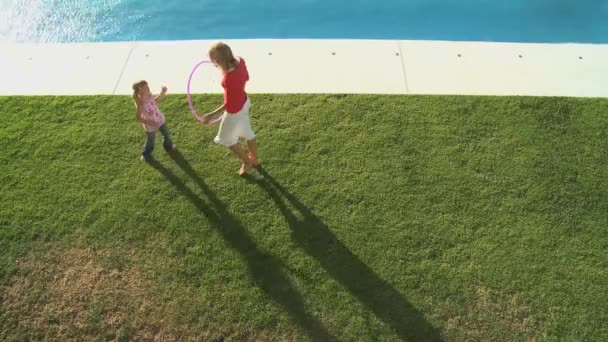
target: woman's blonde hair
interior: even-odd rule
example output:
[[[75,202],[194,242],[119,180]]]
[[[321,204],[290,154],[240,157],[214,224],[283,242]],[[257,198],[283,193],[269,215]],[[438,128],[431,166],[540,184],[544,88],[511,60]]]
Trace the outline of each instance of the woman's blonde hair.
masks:
[[[211,61],[220,66],[225,72],[235,66],[236,62],[231,49],[228,45],[222,42],[217,42],[210,47],[208,54]]]

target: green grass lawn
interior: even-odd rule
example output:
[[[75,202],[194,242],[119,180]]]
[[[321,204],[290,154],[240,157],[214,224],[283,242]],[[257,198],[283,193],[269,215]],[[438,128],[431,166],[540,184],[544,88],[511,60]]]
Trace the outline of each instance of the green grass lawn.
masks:
[[[608,340],[608,101],[603,99],[423,96],[252,95],[252,118],[266,180],[255,182],[237,177],[238,161],[212,141],[218,126],[204,127],[192,118],[183,95],[171,95],[161,105],[179,152],[167,155],[159,140],[150,165],[138,160],[145,133],[136,122],[130,97],[0,97],[0,340],[138,340],[154,338],[169,340],[346,340],[355,341],[390,340]],[[219,96],[198,96],[194,101],[205,110],[221,102]]]

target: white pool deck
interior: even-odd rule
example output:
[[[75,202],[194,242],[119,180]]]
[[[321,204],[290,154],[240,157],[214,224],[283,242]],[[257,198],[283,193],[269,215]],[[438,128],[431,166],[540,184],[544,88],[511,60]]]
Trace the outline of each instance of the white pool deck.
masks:
[[[226,40],[237,54],[246,58],[251,78],[247,88],[250,93],[341,93],[364,94],[432,94],[608,97],[608,44],[544,44],[387,40],[263,40]],[[188,76],[196,63],[204,59],[211,40],[175,41],[63,44],[24,44],[0,43],[0,95],[67,95],[130,94],[132,82],[145,78],[154,89],[167,85],[171,93],[185,93]],[[217,93],[221,91],[218,82],[219,76],[210,65],[199,69],[192,85],[192,93]]]

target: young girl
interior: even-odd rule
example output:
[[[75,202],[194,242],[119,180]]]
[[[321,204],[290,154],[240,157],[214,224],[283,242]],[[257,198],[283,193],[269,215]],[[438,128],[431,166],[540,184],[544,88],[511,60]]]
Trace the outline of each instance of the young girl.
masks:
[[[222,106],[202,117],[202,121],[207,123],[220,113],[226,112],[220,124],[218,133],[214,140],[217,143],[226,146],[238,156],[242,163],[238,174],[245,177],[251,169],[259,169],[260,165],[258,161],[256,139],[250,124],[249,112],[250,102],[245,89],[245,85],[249,78],[247,67],[243,58],[235,59],[229,46],[220,41],[209,48],[209,57],[213,64],[221,69],[223,75],[222,86],[224,90],[224,102]],[[245,152],[238,143],[239,137],[246,138],[250,155]]]
[[[162,87],[160,95],[155,96],[151,93],[147,82],[143,80],[133,84],[133,96],[136,106],[136,119],[142,123],[147,135],[147,139],[142,151],[141,159],[145,161],[149,159],[154,147],[156,131],[159,130],[163,136],[163,142],[164,148],[168,151],[174,150],[176,147],[171,140],[169,134],[168,130],[165,124],[165,118],[163,114],[159,109],[156,102],[164,98],[167,91],[166,87]]]

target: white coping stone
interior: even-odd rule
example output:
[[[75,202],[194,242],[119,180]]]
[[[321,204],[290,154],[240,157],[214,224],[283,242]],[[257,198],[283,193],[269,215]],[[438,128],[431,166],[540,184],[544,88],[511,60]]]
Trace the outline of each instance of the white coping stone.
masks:
[[[401,48],[404,54],[404,64],[409,92],[416,94],[512,95],[604,97],[608,95],[608,64],[601,62],[608,60],[608,45],[568,44],[535,44],[411,41],[401,41]]]
[[[162,42],[140,42],[134,43],[133,48],[126,64],[119,83],[114,94],[132,94],[132,83],[141,80],[147,80],[153,92],[157,93],[163,85],[167,86],[170,93],[185,93],[188,78],[194,66],[199,62],[206,59],[205,54],[209,42],[203,41],[164,41]],[[219,82],[219,72],[211,65],[203,65],[197,70],[191,86],[193,91],[205,93],[222,91]]]
[[[398,44],[394,41],[371,41],[281,40],[227,40],[235,55],[244,57],[250,73],[250,81],[247,85],[247,91],[254,93],[376,93],[399,94],[405,93],[405,86]],[[214,41],[184,41],[172,42],[136,43],[115,93],[122,94],[130,92],[132,83],[139,79],[147,79],[151,85],[159,87],[161,83],[171,88],[172,92],[185,93],[188,78],[194,65],[198,62],[207,59],[207,50]],[[191,87],[193,93],[222,92],[219,72],[210,65],[202,65],[195,73]]]
[[[0,83],[0,95],[77,95],[112,94],[119,79],[122,68],[131,49],[131,43],[123,43],[101,44],[87,43],[82,44],[0,44],[0,71],[5,81]]]
[[[228,42],[235,48],[235,53],[243,55],[248,61],[252,81],[248,85],[249,91],[256,93],[357,93],[380,94],[404,94],[406,91],[399,47],[396,41],[384,40],[251,40]]]
[[[251,78],[247,90],[252,93],[329,93],[514,95],[607,97],[608,90],[608,45],[576,44],[545,44],[378,40],[227,40],[236,54],[246,58]],[[188,77],[194,65],[207,57],[207,50],[213,41],[209,40],[189,41],[131,42],[70,44],[0,44],[0,71],[4,81],[0,85],[0,95],[62,95],[131,94],[131,83],[141,79],[147,79],[156,93],[162,85],[168,85],[170,93],[185,93]],[[220,73],[208,63],[197,70],[192,85],[192,93],[221,93]]]

